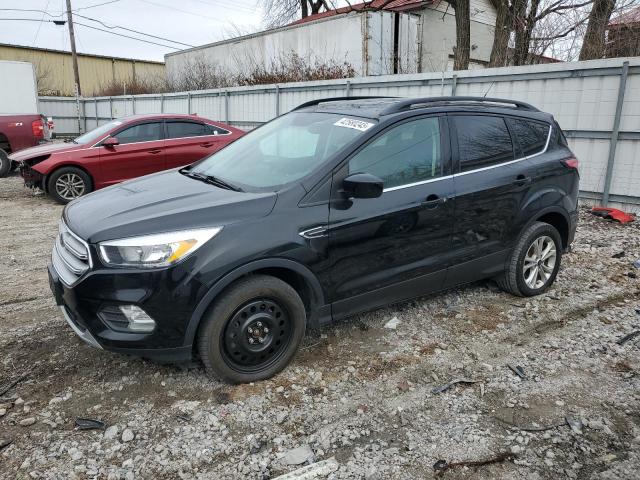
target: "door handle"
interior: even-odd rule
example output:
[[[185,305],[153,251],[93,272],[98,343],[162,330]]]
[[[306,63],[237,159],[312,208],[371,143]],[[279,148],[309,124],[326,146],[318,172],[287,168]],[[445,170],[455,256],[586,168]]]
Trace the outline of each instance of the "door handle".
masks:
[[[215,144],[211,142],[207,142],[205,143],[201,143],[200,146],[206,148],[208,148],[214,145]]]
[[[148,153],[155,154],[161,153],[163,151],[160,149],[151,149],[153,150],[149,150]]]
[[[421,204],[421,205],[427,208],[436,208],[441,204],[445,203],[448,199],[445,197],[440,197],[434,194],[430,194]]]
[[[532,178],[521,174],[516,177],[516,179],[511,183],[518,186],[522,186],[527,185],[532,183]]]

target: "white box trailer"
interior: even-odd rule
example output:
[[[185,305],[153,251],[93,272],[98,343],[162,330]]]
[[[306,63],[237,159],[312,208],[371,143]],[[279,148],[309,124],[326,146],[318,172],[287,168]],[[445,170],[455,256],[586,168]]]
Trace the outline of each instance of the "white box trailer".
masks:
[[[38,114],[37,89],[37,84],[34,66],[30,63],[26,62],[10,61],[0,61],[0,115],[13,115],[34,114]]]

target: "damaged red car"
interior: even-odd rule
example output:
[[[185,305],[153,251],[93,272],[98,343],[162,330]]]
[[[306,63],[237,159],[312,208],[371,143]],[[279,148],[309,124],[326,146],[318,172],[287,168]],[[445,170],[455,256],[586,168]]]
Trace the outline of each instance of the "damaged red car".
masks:
[[[133,178],[190,164],[215,152],[242,136],[245,132],[230,126],[193,115],[156,114],[131,116],[111,121],[66,143],[48,144],[22,150],[10,156],[11,160],[19,163],[21,175],[28,187],[41,189],[57,201],[64,204],[87,193]]]

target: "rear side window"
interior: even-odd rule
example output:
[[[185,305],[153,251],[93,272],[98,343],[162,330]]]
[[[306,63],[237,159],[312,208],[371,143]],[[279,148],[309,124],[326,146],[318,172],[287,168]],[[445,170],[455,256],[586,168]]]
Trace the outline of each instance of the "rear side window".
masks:
[[[548,124],[532,121],[517,119],[509,119],[510,126],[519,144],[524,156],[529,156],[541,152],[545,148],[547,141],[550,127]]]
[[[230,131],[214,125],[205,124],[205,127],[207,131],[207,135],[226,135],[231,133]]]
[[[370,173],[383,180],[385,189],[423,181],[440,176],[442,171],[440,124],[438,117],[429,117],[403,123],[383,133],[354,156],[349,162],[349,173]]]
[[[503,163],[514,159],[513,146],[509,132],[503,118],[492,116],[470,115],[468,116],[454,116],[458,145],[460,166],[462,172]]]
[[[170,121],[166,123],[167,129],[167,139],[176,138],[193,137],[211,135],[206,125],[194,122],[174,121]]]
[[[138,124],[123,130],[114,135],[118,140],[121,145],[126,144],[150,141],[162,140],[161,124],[158,121],[153,123]]]

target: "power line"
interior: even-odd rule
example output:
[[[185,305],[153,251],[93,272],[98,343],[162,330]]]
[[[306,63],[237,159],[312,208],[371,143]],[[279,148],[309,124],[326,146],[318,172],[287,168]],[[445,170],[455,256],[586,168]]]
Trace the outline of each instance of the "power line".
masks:
[[[108,30],[103,29],[89,25],[77,22],[74,22],[75,25],[79,25],[91,29],[118,36],[135,40],[142,42],[156,45],[176,50],[180,50],[179,48],[162,44],[155,42],[138,38],[136,37],[126,35]]]
[[[44,15],[42,16],[47,15],[51,17],[61,17],[65,14],[64,13],[58,14],[54,14],[50,13],[45,10],[31,9],[26,9],[4,8],[0,8],[0,11],[11,11],[28,12],[32,12],[41,13]]]
[[[97,4],[91,5],[85,7],[81,7],[74,10],[73,9],[74,13],[81,10],[84,10],[101,6],[106,5],[113,3],[119,2],[121,0],[111,0],[109,1]]]
[[[64,25],[66,22],[62,20],[42,20],[30,18],[0,18],[0,21],[26,21],[41,22],[54,23],[58,25]]]
[[[185,10],[180,9],[173,6],[166,5],[154,2],[150,0],[138,0],[141,2],[149,4],[155,6],[165,8],[183,13],[201,18],[206,18],[214,21],[218,23],[224,23],[223,21],[217,18],[212,17],[204,15],[200,13],[196,13]]]
[[[51,0],[47,0],[44,11],[42,16],[32,43],[32,46],[35,47],[36,42],[44,20],[45,14]]]
[[[75,16],[99,23],[106,28],[111,29],[120,29],[131,32],[161,40],[167,41],[189,47],[196,47],[193,45],[187,44],[182,42],[176,41],[163,37],[157,36],[132,29],[118,25],[110,26],[106,24],[100,20],[85,16],[76,13]]]

